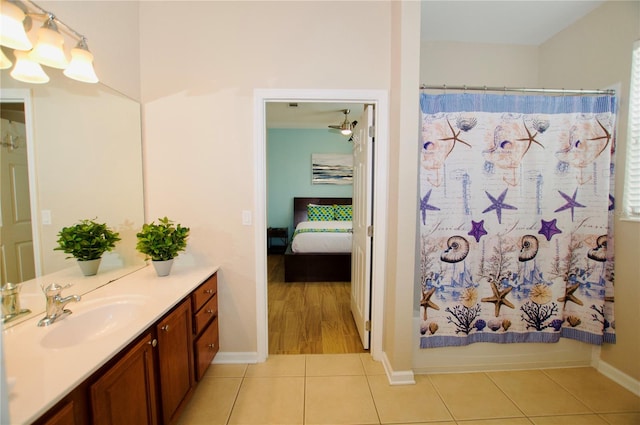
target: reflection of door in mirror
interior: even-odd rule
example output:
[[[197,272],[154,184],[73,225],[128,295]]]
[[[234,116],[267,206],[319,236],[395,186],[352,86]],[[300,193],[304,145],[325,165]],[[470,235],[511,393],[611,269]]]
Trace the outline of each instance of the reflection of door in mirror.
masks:
[[[26,134],[24,112],[24,105],[20,103],[2,103],[0,109],[0,128],[1,132],[0,145],[0,207],[1,211],[0,230],[0,275],[2,287],[8,282],[17,283],[34,278],[36,274],[35,270],[34,251],[32,235],[28,172]]]

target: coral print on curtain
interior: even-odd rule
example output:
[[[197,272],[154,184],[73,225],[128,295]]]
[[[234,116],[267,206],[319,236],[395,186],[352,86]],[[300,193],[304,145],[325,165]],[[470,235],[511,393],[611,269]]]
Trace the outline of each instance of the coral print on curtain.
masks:
[[[422,348],[464,345],[475,342],[515,343],[520,342],[557,342],[562,336],[594,344],[615,341],[613,310],[613,195],[615,100],[614,96],[517,96],[466,93],[462,94],[421,95],[422,125],[420,145],[420,300],[420,339]]]

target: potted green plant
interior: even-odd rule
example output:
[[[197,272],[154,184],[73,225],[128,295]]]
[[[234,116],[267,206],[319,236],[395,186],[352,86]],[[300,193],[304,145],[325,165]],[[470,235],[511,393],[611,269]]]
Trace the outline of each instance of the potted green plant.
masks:
[[[179,252],[184,251],[186,247],[186,241],[189,235],[190,229],[174,222],[165,217],[158,219],[157,225],[154,221],[149,224],[143,224],[141,231],[136,234],[137,238],[137,242],[136,249],[151,259],[158,276],[165,276],[169,274],[173,263],[173,259],[178,256]]]
[[[85,276],[95,275],[99,267],[102,255],[106,252],[111,251],[115,246],[116,242],[120,241],[119,234],[111,229],[105,224],[88,219],[84,219],[74,225],[68,227],[64,227],[59,231],[57,240],[58,246],[53,249],[59,250],[71,255],[66,258],[76,258],[79,266]]]

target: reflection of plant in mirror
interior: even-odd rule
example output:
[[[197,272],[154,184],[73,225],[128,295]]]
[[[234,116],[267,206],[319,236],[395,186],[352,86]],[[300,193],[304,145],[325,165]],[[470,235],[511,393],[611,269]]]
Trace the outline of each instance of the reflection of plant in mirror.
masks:
[[[189,235],[189,228],[177,224],[165,217],[158,219],[159,223],[144,224],[141,230],[137,235],[138,241],[136,247],[138,251],[148,256],[154,261],[165,261],[175,258],[179,252],[184,251],[186,247],[186,240]]]
[[[104,252],[110,251],[114,248],[117,241],[120,241],[119,234],[111,229],[105,224],[101,224],[89,219],[85,219],[72,226],[63,228],[58,234],[58,246],[53,250],[60,250],[72,256],[66,258],[75,258],[81,261],[87,261],[101,258]]]

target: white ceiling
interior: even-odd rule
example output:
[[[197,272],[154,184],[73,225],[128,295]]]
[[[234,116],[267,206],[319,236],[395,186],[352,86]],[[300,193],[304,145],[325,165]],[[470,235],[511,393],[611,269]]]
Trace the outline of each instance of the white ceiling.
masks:
[[[474,0],[422,0],[421,39],[425,41],[451,41],[498,44],[506,44],[539,45],[593,10],[607,0],[508,0],[496,1]],[[328,128],[328,125],[338,125],[344,120],[343,109],[351,109],[350,121],[357,120],[363,109],[363,105],[355,105],[335,103],[307,103],[299,102],[297,108],[290,108],[286,102],[267,104],[267,128]]]
[[[497,1],[475,0],[422,0],[421,25],[421,39],[425,41],[451,41],[504,44],[539,45],[575,22],[605,2],[607,0],[517,0]]]

